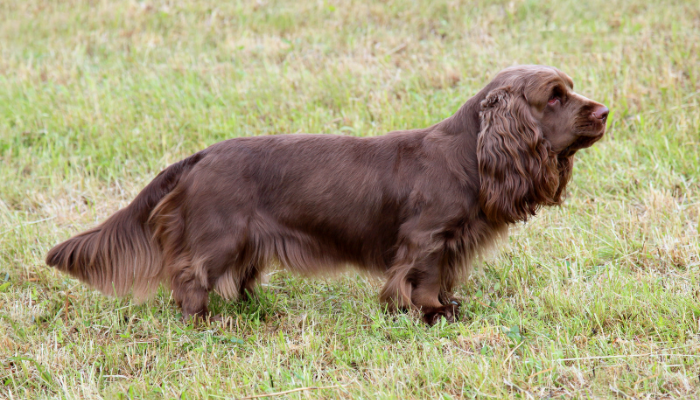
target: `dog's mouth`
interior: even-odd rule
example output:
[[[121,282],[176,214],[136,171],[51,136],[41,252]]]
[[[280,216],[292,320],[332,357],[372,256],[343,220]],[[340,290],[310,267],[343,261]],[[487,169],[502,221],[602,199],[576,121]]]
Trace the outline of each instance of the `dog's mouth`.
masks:
[[[593,136],[580,136],[571,144],[559,153],[561,156],[568,157],[573,155],[579,150],[590,147],[604,136],[604,129],[597,134]]]

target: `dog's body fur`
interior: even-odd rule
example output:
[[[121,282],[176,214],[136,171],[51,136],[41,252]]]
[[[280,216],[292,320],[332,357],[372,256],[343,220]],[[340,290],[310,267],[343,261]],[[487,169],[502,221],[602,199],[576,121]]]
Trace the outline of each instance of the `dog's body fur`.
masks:
[[[509,143],[497,107],[512,92],[496,79],[452,116],[430,128],[391,133],[384,136],[363,138],[327,135],[287,135],[230,139],[216,144],[165,169],[127,206],[96,228],[56,246],[47,256],[47,263],[80,278],[108,294],[124,295],[133,289],[137,298],[150,294],[162,280],[169,282],[184,316],[207,314],[208,292],[213,289],[229,299],[252,290],[265,266],[276,260],[285,267],[308,275],[350,264],[388,277],[380,298],[392,309],[419,309],[430,324],[442,315],[452,321],[457,308],[449,295],[459,276],[468,270],[473,257],[507,231],[507,224],[532,216],[540,205],[558,204],[571,171],[574,151],[591,144],[603,134],[598,123],[595,135],[571,135],[557,155],[546,140],[546,122],[539,128],[505,127],[525,134],[524,145]],[[519,67],[533,73],[544,67]],[[586,107],[604,107],[587,99]],[[537,165],[524,159],[541,157]],[[513,119],[522,111],[509,110]]]

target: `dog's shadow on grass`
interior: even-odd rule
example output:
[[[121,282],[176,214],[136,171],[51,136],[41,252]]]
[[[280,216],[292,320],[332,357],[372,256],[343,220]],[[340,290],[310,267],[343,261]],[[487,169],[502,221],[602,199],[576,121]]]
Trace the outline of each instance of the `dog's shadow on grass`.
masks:
[[[257,289],[251,293],[246,293],[236,300],[228,300],[215,293],[210,293],[210,299],[209,308],[211,316],[219,316],[224,319],[231,318],[238,318],[246,321],[259,323],[269,321],[275,317],[284,313],[279,301],[277,294],[272,291],[263,289]]]

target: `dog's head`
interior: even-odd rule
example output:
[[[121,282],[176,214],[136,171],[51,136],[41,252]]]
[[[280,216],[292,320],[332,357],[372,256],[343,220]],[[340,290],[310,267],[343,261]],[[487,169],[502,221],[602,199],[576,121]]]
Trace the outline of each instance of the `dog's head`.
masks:
[[[510,223],[526,219],[535,214],[540,205],[559,205],[573,166],[573,157],[576,151],[590,146],[601,138],[605,131],[608,109],[604,105],[586,98],[574,92],[572,78],[555,68],[540,66],[519,66],[503,70],[487,87],[487,92],[480,104],[481,125],[477,145],[477,153],[480,176],[480,205],[489,220]]]

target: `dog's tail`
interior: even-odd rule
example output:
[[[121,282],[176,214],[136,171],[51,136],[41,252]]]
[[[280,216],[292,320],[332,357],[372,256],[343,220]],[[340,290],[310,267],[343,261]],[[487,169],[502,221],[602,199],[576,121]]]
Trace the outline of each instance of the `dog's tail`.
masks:
[[[46,263],[87,283],[107,295],[123,296],[133,290],[134,297],[139,300],[146,298],[156,290],[163,277],[163,257],[161,248],[153,233],[153,227],[149,221],[150,214],[163,197],[173,190],[182,177],[203,157],[201,152],[168,167],[146,186],[128,206],[118,211],[99,226],[75,236],[52,248],[47,255]]]

